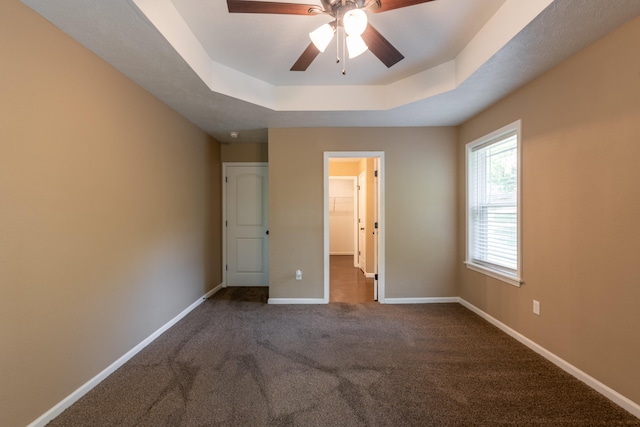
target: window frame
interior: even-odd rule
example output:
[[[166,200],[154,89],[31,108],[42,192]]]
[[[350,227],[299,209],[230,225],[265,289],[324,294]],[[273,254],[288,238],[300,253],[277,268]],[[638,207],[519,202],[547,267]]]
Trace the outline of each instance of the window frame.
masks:
[[[521,158],[522,154],[521,127],[520,119],[497,130],[466,144],[465,155],[466,187],[465,196],[466,200],[466,246],[465,265],[470,269],[518,287],[524,283],[522,279],[522,177]],[[483,146],[488,147],[501,141],[512,134],[516,135],[516,155],[517,169],[516,176],[517,184],[516,211],[517,223],[516,227],[517,239],[517,267],[514,274],[507,269],[475,261],[472,255],[472,222],[473,218],[472,211],[473,207],[472,198],[472,182],[471,165],[472,153],[476,147]]]

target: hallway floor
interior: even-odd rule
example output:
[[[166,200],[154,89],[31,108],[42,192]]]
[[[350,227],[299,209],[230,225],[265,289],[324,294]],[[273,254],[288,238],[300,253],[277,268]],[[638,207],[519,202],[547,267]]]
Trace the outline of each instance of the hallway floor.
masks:
[[[332,255],[330,258],[330,302],[345,302],[352,303],[373,302],[374,283],[373,279],[366,278],[363,272],[358,268],[353,266],[353,256],[345,255]]]

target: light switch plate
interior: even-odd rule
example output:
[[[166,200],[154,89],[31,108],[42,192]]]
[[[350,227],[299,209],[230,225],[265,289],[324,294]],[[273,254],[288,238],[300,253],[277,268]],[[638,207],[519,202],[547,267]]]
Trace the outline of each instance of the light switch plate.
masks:
[[[537,315],[540,315],[540,302],[536,300],[533,300],[533,313]]]

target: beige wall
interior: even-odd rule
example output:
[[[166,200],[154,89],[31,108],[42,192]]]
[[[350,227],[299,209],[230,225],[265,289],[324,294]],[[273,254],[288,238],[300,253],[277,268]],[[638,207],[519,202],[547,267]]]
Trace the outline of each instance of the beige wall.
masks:
[[[220,253],[220,156],[218,143],[16,0],[0,3],[0,237],[0,426],[22,426],[33,421],[221,282]]]
[[[463,125],[460,131],[459,160],[459,209],[464,213],[464,144],[518,119],[522,119],[523,227],[523,277],[526,285],[517,288],[460,267],[461,297],[632,400],[640,404],[640,379],[638,365],[640,358],[640,310],[638,306],[640,299],[640,166],[640,56],[637,49],[640,36],[640,17],[594,44]],[[541,301],[541,316],[532,315],[532,299]],[[464,231],[459,237],[459,262],[464,256]]]
[[[357,177],[361,172],[361,167],[362,159],[356,159],[354,162],[330,161],[329,166],[329,176],[353,176]]]
[[[222,162],[268,162],[268,146],[264,143],[232,143],[230,144],[221,144],[221,156]]]
[[[456,234],[456,128],[314,128],[310,129],[270,129],[269,135],[270,298],[323,298],[323,151],[384,151],[386,172],[386,298],[456,296],[455,238]],[[295,281],[295,271],[298,267],[304,271],[303,281]]]

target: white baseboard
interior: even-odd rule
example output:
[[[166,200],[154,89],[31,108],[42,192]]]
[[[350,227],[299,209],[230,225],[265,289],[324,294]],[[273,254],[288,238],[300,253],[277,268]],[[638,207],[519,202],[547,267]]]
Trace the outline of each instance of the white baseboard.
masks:
[[[384,304],[420,304],[443,303],[457,303],[460,301],[459,297],[423,297],[419,298],[384,298]]]
[[[268,298],[268,304],[328,304],[328,301],[323,298]]]
[[[517,340],[537,353],[541,355],[568,373],[589,386],[604,396],[640,419],[640,405],[612,389],[543,347],[516,331],[501,322],[460,297],[459,303],[475,313]]]
[[[26,427],[43,427],[59,415],[66,409],[78,400],[133,357],[163,333],[175,324],[203,302],[222,288],[222,283],[208,292],[172,319],[149,336],[94,377],[88,381]]]
[[[227,287],[222,283],[220,284],[211,290],[206,293],[202,298],[203,299],[207,299],[225,287]]]

